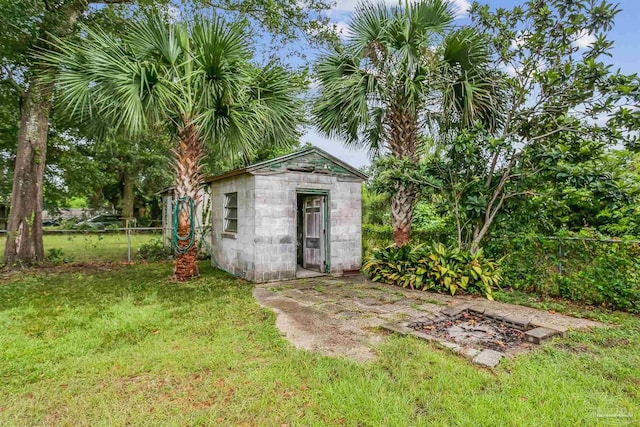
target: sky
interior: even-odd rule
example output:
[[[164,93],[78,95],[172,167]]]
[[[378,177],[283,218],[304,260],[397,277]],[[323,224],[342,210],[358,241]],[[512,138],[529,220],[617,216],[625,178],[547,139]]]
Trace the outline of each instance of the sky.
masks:
[[[614,65],[614,69],[620,68],[624,73],[640,73],[640,0],[619,0],[618,3],[622,11],[617,15],[614,28],[609,34],[609,38],[614,41],[613,53],[611,61]],[[361,167],[370,164],[366,151],[346,148],[341,141],[328,139],[321,135],[314,128],[308,128],[302,138],[302,142],[310,142],[355,167]],[[328,12],[329,17],[343,32],[348,31],[348,22],[358,0],[337,0],[336,6]],[[466,0],[450,0],[458,9],[458,17],[456,24],[463,25],[471,23],[465,13],[471,2]],[[500,7],[510,8],[524,2],[520,0],[480,0],[481,3],[488,4],[493,8]],[[393,5],[397,0],[385,0]],[[589,39],[585,37],[581,42],[588,43]]]

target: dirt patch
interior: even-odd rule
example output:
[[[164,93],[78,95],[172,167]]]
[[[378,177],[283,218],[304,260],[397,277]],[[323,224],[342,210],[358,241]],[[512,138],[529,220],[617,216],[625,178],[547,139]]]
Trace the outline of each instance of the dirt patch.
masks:
[[[583,344],[567,343],[555,344],[555,348],[559,349],[559,350],[575,354],[586,354],[590,352],[589,347]]]
[[[609,347],[626,346],[630,345],[630,340],[626,338],[617,338],[609,337],[604,340],[603,345],[603,346],[608,348]]]
[[[130,264],[125,262],[120,263],[116,262],[108,262],[98,263],[83,263],[57,264],[44,263],[32,266],[28,268],[9,268],[5,267],[0,270],[0,284],[8,284],[14,277],[23,273],[41,273],[46,274],[69,273],[79,272],[80,273],[94,273],[112,271],[114,268]]]

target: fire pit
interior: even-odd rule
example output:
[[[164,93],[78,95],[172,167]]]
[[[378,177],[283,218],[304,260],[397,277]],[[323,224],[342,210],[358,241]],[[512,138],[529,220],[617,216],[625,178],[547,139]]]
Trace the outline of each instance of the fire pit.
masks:
[[[386,330],[404,335],[410,335],[429,341],[434,341],[440,345],[466,357],[476,364],[489,367],[495,367],[505,355],[514,355],[530,349],[548,338],[563,334],[560,330],[550,328],[535,321],[509,313],[486,310],[481,306],[461,304],[449,307],[437,313],[429,314],[400,324],[396,323],[388,323],[380,326]]]
[[[502,352],[520,347],[525,340],[525,331],[520,328],[508,325],[503,321],[488,318],[480,314],[467,311],[464,311],[454,318],[449,318],[434,322],[422,322],[418,321],[407,324],[409,328],[432,336],[441,339],[464,346],[489,349]]]

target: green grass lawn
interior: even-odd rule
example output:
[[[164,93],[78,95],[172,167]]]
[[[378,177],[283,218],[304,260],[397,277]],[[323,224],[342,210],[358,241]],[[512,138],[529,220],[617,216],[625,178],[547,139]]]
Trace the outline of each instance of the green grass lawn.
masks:
[[[50,258],[52,254],[56,261],[89,262],[118,262],[127,260],[127,236],[123,234],[99,233],[90,234],[81,232],[70,234],[48,234],[43,237],[44,241],[45,254]],[[131,233],[131,253],[132,261],[139,260],[138,253],[139,247],[154,238],[160,238],[160,234],[151,234]],[[0,262],[4,255],[5,242],[6,238],[3,234],[0,238]]]
[[[411,337],[388,336],[379,349],[379,357],[374,363],[362,364],[297,350],[282,338],[275,325],[275,314],[258,306],[251,295],[252,285],[202,265],[202,278],[186,284],[168,281],[172,264],[160,263],[110,267],[63,267],[11,275],[0,280],[0,426],[46,425],[279,426],[567,426],[638,425],[640,421],[640,318],[616,313],[605,317],[621,326],[589,333],[573,333],[567,338],[554,340],[536,352],[507,361],[494,370],[476,368],[462,358]],[[613,414],[632,418],[602,418]]]

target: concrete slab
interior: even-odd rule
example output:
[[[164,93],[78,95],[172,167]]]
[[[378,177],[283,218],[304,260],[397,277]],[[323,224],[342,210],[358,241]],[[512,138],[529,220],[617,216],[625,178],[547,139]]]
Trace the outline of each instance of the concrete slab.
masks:
[[[486,300],[475,296],[454,296],[418,291],[372,282],[361,276],[337,278],[323,277],[255,285],[254,295],[260,304],[275,311],[279,315],[276,324],[293,344],[299,347],[333,356],[346,357],[361,361],[372,360],[375,356],[375,346],[385,338],[376,327],[390,323],[399,324],[406,334],[406,325],[412,322],[427,321],[436,322],[452,318],[444,314],[454,315],[464,307],[477,312],[489,312],[492,316],[515,323],[527,322],[532,326],[542,326],[562,333],[569,329],[580,329],[605,326],[600,323],[526,307]],[[478,358],[482,354],[476,354],[465,345],[447,343],[451,349],[467,357]],[[416,335],[421,333],[409,329],[414,336],[423,339],[431,338],[428,334]],[[524,346],[507,354],[517,354],[530,348]]]

